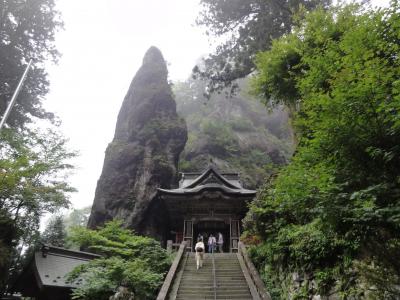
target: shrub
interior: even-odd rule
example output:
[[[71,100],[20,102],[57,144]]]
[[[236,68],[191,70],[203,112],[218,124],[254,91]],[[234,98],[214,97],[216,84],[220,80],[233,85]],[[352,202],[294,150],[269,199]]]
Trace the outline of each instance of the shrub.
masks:
[[[156,299],[156,294],[162,283],[164,277],[170,266],[171,260],[166,251],[160,245],[157,241],[151,238],[135,235],[132,231],[122,228],[122,221],[117,220],[106,223],[100,230],[96,231],[81,227],[75,227],[72,231],[71,240],[85,248],[103,256],[90,262],[79,266],[69,275],[69,280],[73,281],[79,278],[84,278],[83,285],[73,291],[73,299],[102,300],[108,300],[111,295],[113,295],[120,286],[124,286],[135,295],[135,299]]]

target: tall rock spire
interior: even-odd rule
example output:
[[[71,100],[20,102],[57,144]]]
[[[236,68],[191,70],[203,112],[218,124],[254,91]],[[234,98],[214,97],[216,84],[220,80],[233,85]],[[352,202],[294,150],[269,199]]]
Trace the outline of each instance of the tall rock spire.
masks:
[[[160,50],[152,46],[146,53],[143,60],[143,64],[133,79],[124,100],[118,116],[114,138],[107,148],[102,173],[98,181],[93,205],[88,227],[94,228],[111,219],[118,218],[123,220],[126,226],[139,232],[147,230],[145,217],[158,188],[169,188],[175,181],[179,156],[185,145],[187,138],[186,122],[176,114],[176,104],[167,80],[168,73],[166,64]]]

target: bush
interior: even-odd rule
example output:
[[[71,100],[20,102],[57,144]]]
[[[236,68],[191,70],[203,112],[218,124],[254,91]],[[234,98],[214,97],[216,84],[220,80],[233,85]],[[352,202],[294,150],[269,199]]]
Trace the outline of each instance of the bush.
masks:
[[[263,237],[262,251],[256,251],[261,269],[268,264],[272,285],[281,291],[280,298],[287,290],[280,283],[282,272],[289,276],[292,271],[304,272],[309,277],[315,279],[319,287],[313,291],[309,290],[306,296],[311,299],[318,292],[325,296],[333,287],[343,299],[366,299],[374,293],[378,299],[398,299],[395,292],[400,284],[400,180],[400,117],[400,65],[399,52],[400,6],[398,1],[392,1],[389,8],[378,10],[367,9],[355,4],[336,7],[327,11],[322,9],[309,13],[290,34],[275,41],[270,51],[260,53],[257,58],[258,73],[255,77],[254,85],[258,93],[273,101],[290,105],[296,112],[294,117],[299,145],[290,165],[285,167],[273,183],[262,192],[252,210],[255,220],[256,233]]]
[[[135,299],[155,299],[164,277],[170,266],[171,260],[167,253],[155,239],[135,235],[132,231],[122,228],[122,221],[117,220],[106,223],[104,227],[97,231],[81,227],[75,227],[72,231],[71,240],[85,248],[102,256],[102,258],[93,260],[87,264],[81,265],[74,270],[69,276],[69,280],[73,281],[79,278],[84,278],[83,285],[73,291],[73,299],[102,300],[108,300],[111,295],[113,295],[120,286],[124,286],[135,295]]]
[[[235,118],[235,119],[230,121],[229,124],[232,129],[236,131],[242,132],[253,131],[255,130],[253,124],[250,120],[242,118]]]

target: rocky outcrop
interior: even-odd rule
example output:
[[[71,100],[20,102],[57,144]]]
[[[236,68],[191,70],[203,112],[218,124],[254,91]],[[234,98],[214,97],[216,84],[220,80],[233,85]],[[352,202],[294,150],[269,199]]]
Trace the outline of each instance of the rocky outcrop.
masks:
[[[156,223],[163,220],[148,220],[150,206],[158,206],[152,202],[158,188],[170,188],[172,183],[176,182],[177,167],[179,156],[185,145],[187,138],[187,131],[185,121],[178,116],[176,110],[176,104],[167,80],[168,71],[161,53],[157,48],[151,47],[145,55],[142,66],[133,79],[118,116],[114,138],[107,148],[102,173],[98,181],[93,206],[87,227],[94,228],[113,218],[118,218],[124,220],[126,227],[134,229],[138,232],[157,236],[156,229],[161,225]]]
[[[255,189],[263,185],[266,179],[275,172],[276,168],[287,163],[292,155],[294,147],[293,133],[289,121],[288,111],[282,107],[276,107],[268,110],[266,106],[246,93],[248,89],[248,80],[242,80],[238,82],[241,89],[240,93],[228,98],[224,93],[211,95],[210,99],[204,98],[205,83],[199,80],[190,79],[174,85],[178,112],[186,119],[189,135],[189,139],[180,158],[180,170],[184,172],[201,170],[212,160],[217,167],[225,172],[239,172],[241,179],[247,188]]]

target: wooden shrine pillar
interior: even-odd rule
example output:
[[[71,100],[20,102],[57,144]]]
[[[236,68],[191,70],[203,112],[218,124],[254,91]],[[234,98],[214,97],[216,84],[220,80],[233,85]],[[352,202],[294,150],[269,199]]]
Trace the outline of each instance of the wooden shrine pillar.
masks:
[[[193,246],[193,221],[191,220],[184,220],[184,229],[183,240],[187,242],[187,251],[190,251],[191,253]]]
[[[238,248],[240,236],[240,220],[232,220],[231,218],[230,223],[230,252],[238,252]]]

